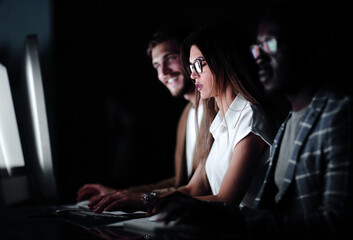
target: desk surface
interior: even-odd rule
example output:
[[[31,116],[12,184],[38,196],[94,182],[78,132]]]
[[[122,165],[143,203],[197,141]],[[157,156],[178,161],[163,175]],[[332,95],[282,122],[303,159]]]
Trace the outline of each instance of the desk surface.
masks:
[[[0,239],[7,240],[20,240],[24,239],[29,240],[42,240],[40,239],[60,240],[73,239],[78,240],[85,239],[89,240],[104,239],[144,239],[143,236],[125,232],[121,229],[115,229],[114,235],[109,235],[109,229],[103,228],[101,230],[98,228],[87,228],[71,223],[63,217],[55,214],[56,208],[54,207],[45,207],[21,207],[0,209]],[[119,232],[120,236],[117,235]]]
[[[116,240],[122,239],[127,240],[147,239],[142,235],[124,231],[122,227],[110,227],[106,226],[92,227],[87,227],[73,222],[63,216],[56,214],[57,207],[51,206],[39,206],[35,207],[21,207],[0,209],[0,239],[3,240],[52,240],[95,240],[99,239]],[[234,239],[234,236],[221,234],[221,232],[217,231],[212,233],[208,232],[200,232],[196,235],[187,237],[187,239],[203,239]],[[152,239],[186,239],[181,232],[181,236],[169,235],[156,237]]]

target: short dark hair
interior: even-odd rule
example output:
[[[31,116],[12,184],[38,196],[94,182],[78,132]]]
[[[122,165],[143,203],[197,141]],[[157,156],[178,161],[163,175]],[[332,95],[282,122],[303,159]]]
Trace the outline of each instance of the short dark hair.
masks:
[[[305,4],[305,8],[297,2],[293,3],[275,2],[263,17],[260,22],[263,24],[275,24],[277,28],[276,38],[279,45],[286,44],[288,49],[290,49],[290,53],[285,53],[290,56],[292,66],[296,69],[293,73],[298,78],[303,79],[304,76],[311,81],[315,81],[319,84],[323,83],[325,78],[328,76],[327,71],[329,68],[324,67],[327,63],[329,55],[328,54],[331,49],[326,47],[331,47],[327,44],[329,38],[327,33],[330,32],[328,21],[330,20],[328,12],[329,12],[329,7],[324,4],[320,4],[320,11],[317,11],[317,5],[309,2]],[[322,74],[318,77],[321,72]]]
[[[175,41],[179,46],[181,46],[183,42],[186,35],[187,34],[178,29],[170,29],[166,30],[164,29],[160,29],[156,31],[155,32],[151,37],[148,43],[147,49],[147,53],[148,57],[152,58],[152,49],[157,45],[163,42],[171,40]]]

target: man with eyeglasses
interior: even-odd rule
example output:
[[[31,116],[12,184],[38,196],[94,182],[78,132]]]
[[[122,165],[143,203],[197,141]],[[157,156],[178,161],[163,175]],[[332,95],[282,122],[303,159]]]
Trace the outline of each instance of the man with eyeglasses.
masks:
[[[105,210],[123,209],[130,210],[141,210],[145,209],[145,205],[152,201],[155,196],[159,193],[164,193],[173,190],[177,187],[187,184],[198,164],[200,157],[198,153],[195,149],[196,141],[200,142],[202,139],[197,140],[196,120],[196,116],[194,84],[183,72],[183,67],[181,63],[179,54],[182,41],[181,34],[174,32],[167,31],[163,32],[156,32],[150,40],[147,51],[147,55],[152,59],[152,65],[156,71],[160,82],[167,87],[173,97],[184,97],[189,102],[184,109],[178,124],[176,145],[175,152],[175,176],[157,183],[131,187],[128,189],[118,191],[99,184],[86,184],[78,190],[77,197],[77,201],[91,198],[90,206],[94,212],[99,213]],[[203,111],[201,106],[198,111],[198,125],[200,125]],[[146,156],[146,160],[150,161],[150,158]]]
[[[340,239],[353,231],[353,160],[352,129],[352,98],[340,90],[325,84],[324,77],[320,63],[322,52],[320,25],[324,19],[317,14],[312,18],[314,7],[301,11],[287,4],[278,8],[261,21],[257,36],[258,43],[250,47],[259,69],[259,77],[268,94],[284,94],[292,105],[292,110],[278,132],[271,149],[270,164],[264,183],[251,209],[240,209],[236,206],[213,202],[202,202],[178,193],[168,196],[166,200],[161,199],[157,206],[162,216],[159,220],[168,222],[174,220],[180,223],[188,223],[200,225],[217,233],[231,233],[240,237],[265,239],[269,238],[294,239]],[[294,16],[285,9],[289,9],[298,15]],[[179,200],[165,205],[171,199]]]

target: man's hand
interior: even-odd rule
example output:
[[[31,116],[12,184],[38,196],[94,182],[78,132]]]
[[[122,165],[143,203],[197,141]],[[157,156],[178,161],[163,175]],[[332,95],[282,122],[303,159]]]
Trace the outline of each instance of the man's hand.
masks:
[[[86,200],[92,198],[93,196],[107,194],[116,190],[113,189],[102,185],[100,184],[86,184],[77,191],[77,196],[76,198],[77,202],[84,200]]]
[[[129,212],[131,212],[144,209],[144,202],[142,198],[142,194],[138,193],[132,193],[127,190],[117,191],[102,195],[98,195],[92,198],[91,199],[88,205],[94,213],[100,213],[104,211],[108,211],[119,210]]]
[[[192,197],[178,192],[176,192],[165,197],[157,199],[154,201],[148,210],[148,215],[159,213],[159,221],[163,221],[167,223],[171,221],[175,221],[178,223],[190,224],[208,228],[209,227],[219,229],[223,229],[230,232],[237,230],[239,233],[239,227],[243,226],[243,218],[240,209],[234,205],[230,205],[220,202],[209,202],[198,200]]]

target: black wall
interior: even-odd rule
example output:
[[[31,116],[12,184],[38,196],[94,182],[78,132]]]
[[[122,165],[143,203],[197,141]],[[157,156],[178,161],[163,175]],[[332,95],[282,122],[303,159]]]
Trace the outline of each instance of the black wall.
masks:
[[[257,18],[246,14],[254,4],[249,1],[240,1],[208,4],[204,1],[180,1],[176,2],[162,1],[74,1],[68,2],[54,1],[54,18],[57,82],[57,107],[58,111],[57,128],[58,149],[57,160],[59,173],[58,178],[62,191],[66,197],[73,197],[78,187],[85,183],[101,183],[111,186],[120,187],[156,181],[171,176],[173,172],[173,157],[176,125],[182,109],[186,102],[181,99],[172,98],[166,88],[159,82],[146,53],[147,42],[151,34],[158,28],[170,26],[192,30],[206,23],[231,19],[239,19],[243,25],[254,26]]]

